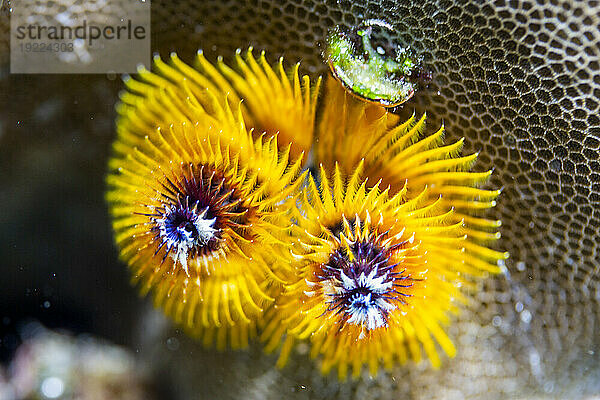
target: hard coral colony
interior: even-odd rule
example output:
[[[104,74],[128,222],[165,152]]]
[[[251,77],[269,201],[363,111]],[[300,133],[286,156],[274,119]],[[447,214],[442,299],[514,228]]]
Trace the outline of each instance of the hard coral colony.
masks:
[[[350,368],[356,377],[366,364],[374,375],[382,363],[386,369],[410,359],[419,362],[423,349],[434,368],[440,366],[438,346],[451,357],[456,351],[444,329],[467,298],[465,290],[476,285],[477,279],[499,271],[498,261],[508,256],[486,246],[497,237],[499,222],[482,218],[479,213],[493,206],[499,191],[478,188],[491,174],[469,172],[476,155],[459,157],[462,141],[443,146],[442,130],[422,138],[425,117],[402,122],[379,104],[367,103],[346,92],[340,83],[331,77],[320,100],[322,110],[318,123],[315,118],[320,81],[300,80],[297,65],[286,73],[281,59],[273,68],[262,53],[257,61],[250,50],[243,58],[238,52],[235,70],[219,61],[216,68],[199,53],[193,68],[172,55],[168,64],[155,57],[154,73],[142,69],[137,77],[126,79],[127,92],[122,95],[113,156],[109,163],[108,196],[117,243],[143,293],[152,292],[156,304],[193,335],[201,337],[206,346],[243,348],[257,334],[269,352],[281,347],[278,365],[283,366],[296,342],[309,341],[312,356],[320,360],[323,374],[336,367],[342,380]],[[308,175],[308,152],[312,150],[319,169],[315,176]]]

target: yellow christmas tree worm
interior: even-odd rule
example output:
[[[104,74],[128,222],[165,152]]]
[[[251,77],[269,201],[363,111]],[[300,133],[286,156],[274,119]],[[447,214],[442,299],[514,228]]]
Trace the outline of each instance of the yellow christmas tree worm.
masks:
[[[223,95],[212,95],[207,89],[203,95],[211,102],[204,105],[191,91],[183,101],[171,86],[154,91],[119,109],[118,136],[113,146],[114,156],[109,162],[108,189],[107,197],[113,218],[113,226],[121,257],[130,267],[143,292],[152,292],[156,304],[193,334],[202,335],[207,346],[215,339],[220,349],[229,343],[234,347],[245,347],[257,320],[279,290],[289,262],[281,258],[290,253],[278,248],[288,246],[281,239],[288,236],[290,208],[295,205],[290,200],[304,179],[300,174],[300,160],[291,162],[288,147],[282,151],[277,147],[277,136],[259,136],[255,140],[245,126],[241,110],[232,112]],[[152,120],[160,108],[164,104],[157,124]],[[158,76],[145,74],[144,78],[153,79]],[[186,105],[178,109],[177,103]]]
[[[284,365],[295,342],[308,339],[313,357],[319,357],[324,374],[336,367],[342,380],[350,368],[355,377],[366,364],[374,374],[382,364],[388,369],[395,363],[421,359],[423,350],[434,367],[440,366],[439,348],[452,357],[456,350],[444,329],[465,298],[463,288],[474,286],[475,278],[500,271],[499,262],[508,255],[489,249],[486,242],[497,238],[498,222],[482,218],[479,213],[493,206],[499,191],[479,189],[490,174],[469,171],[477,155],[459,156],[463,141],[443,146],[443,130],[422,138],[425,118],[403,122],[379,105],[362,102],[346,93],[339,83],[330,78],[314,147],[317,160],[322,163],[318,179],[309,178],[301,193],[303,154],[311,148],[319,80],[313,88],[305,76],[301,85],[297,65],[288,79],[281,62],[273,68],[267,64],[263,53],[257,61],[250,50],[244,59],[238,51],[236,70],[219,61],[215,67],[199,53],[194,68],[172,55],[168,64],[155,57],[153,73],[142,69],[136,78],[128,78],[120,106],[114,155],[109,164],[108,195],[117,242],[143,292],[153,292],[155,303],[207,345],[244,347],[259,328],[268,352],[284,341],[278,365]]]
[[[398,117],[380,106],[359,101],[345,91],[338,82],[331,78],[327,82],[326,102],[324,106],[323,115],[318,127],[318,139],[315,146],[316,161],[323,163],[328,171],[332,171],[333,165],[338,162],[343,173],[352,173],[360,161],[364,160],[365,176],[374,181],[382,179],[383,185],[391,187],[392,193],[405,187],[409,195],[413,196],[427,187],[429,195],[434,198],[440,197],[442,206],[455,210],[452,217],[455,222],[464,221],[465,232],[471,239],[465,243],[465,249],[476,256],[471,263],[484,267],[483,260],[493,261],[506,258],[506,254],[493,251],[483,246],[501,237],[497,231],[501,221],[486,219],[481,213],[494,206],[500,190],[486,190],[478,187],[489,179],[492,171],[472,172],[471,168],[477,158],[477,154],[461,156],[463,140],[447,145],[443,144],[444,127],[424,138],[425,114],[418,121],[414,116],[400,124]],[[482,269],[473,265],[473,272]]]
[[[122,95],[122,102],[119,110],[120,114],[136,113],[140,109],[137,104],[141,101],[146,103],[144,114],[130,119],[129,123],[137,129],[151,130],[164,123],[171,123],[175,120],[197,122],[197,116],[193,109],[200,105],[212,119],[219,120],[223,118],[220,105],[226,98],[231,108],[237,108],[241,99],[244,121],[249,130],[254,130],[255,136],[265,133],[270,137],[277,134],[280,147],[290,146],[292,158],[296,158],[310,149],[312,144],[317,97],[319,92],[320,77],[312,87],[308,76],[299,77],[299,63],[288,72],[284,70],[282,57],[273,69],[266,60],[264,52],[256,60],[250,47],[244,58],[239,50],[236,54],[237,68],[230,68],[220,58],[217,67],[208,62],[201,51],[197,54],[194,66],[186,65],[173,52],[167,64],[158,57],[154,58],[154,74],[141,68],[136,79],[127,79],[126,84],[128,91]],[[189,103],[190,95],[197,103]]]
[[[236,60],[238,68],[241,72],[237,72],[220,61],[218,66],[231,83],[239,97],[243,99],[247,106],[245,115],[248,126],[254,127],[258,132],[266,132],[271,135],[278,133],[280,142],[284,145],[291,144],[292,155],[297,156],[303,152],[308,153],[312,146],[317,99],[320,87],[320,76],[312,87],[308,76],[303,76],[301,82],[299,76],[299,62],[286,74],[283,65],[283,58],[280,58],[274,69],[268,64],[263,51],[257,61],[253,56],[251,47],[246,54],[245,58],[241,57],[239,50],[236,54]]]
[[[356,377],[366,364],[374,375],[381,364],[390,369],[396,362],[404,362],[408,359],[420,360],[422,348],[435,368],[441,365],[435,342],[450,356],[455,355],[455,347],[444,331],[451,314],[458,311],[458,303],[465,302],[460,288],[471,283],[469,276],[484,271],[498,271],[496,262],[483,260],[462,250],[468,241],[462,222],[454,222],[453,210],[447,208],[440,197],[432,196],[428,187],[411,196],[406,186],[392,194],[390,188],[382,189],[379,182],[371,186],[361,178],[362,162],[347,179],[338,166],[334,167],[335,173],[330,175],[321,167],[319,185],[310,177],[297,217],[296,241],[294,245],[296,281],[287,286],[268,315],[262,338],[267,344],[267,351],[274,350],[285,336],[279,364],[284,365],[295,340],[309,339],[313,358],[320,355],[322,372],[327,374],[332,367],[337,367],[340,379],[344,379],[350,367]]]

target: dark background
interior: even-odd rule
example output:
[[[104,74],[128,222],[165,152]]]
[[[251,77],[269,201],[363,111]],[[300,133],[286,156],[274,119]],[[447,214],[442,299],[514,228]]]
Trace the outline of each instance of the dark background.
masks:
[[[24,318],[35,318],[50,327],[66,328],[75,332],[93,332],[121,344],[131,344],[131,331],[136,319],[134,309],[142,303],[130,285],[126,267],[117,261],[117,251],[112,242],[110,223],[104,198],[105,185],[104,181],[105,169],[114,129],[114,105],[122,82],[102,76],[18,75],[5,75],[0,83],[0,216],[1,238],[0,315],[3,337],[0,355],[4,360],[15,349],[17,328]]]

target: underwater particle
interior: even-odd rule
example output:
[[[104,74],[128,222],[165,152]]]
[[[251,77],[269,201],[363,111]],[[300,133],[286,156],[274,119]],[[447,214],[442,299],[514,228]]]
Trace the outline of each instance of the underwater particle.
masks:
[[[362,164],[349,176],[345,176],[337,166],[331,175],[321,166],[318,183],[310,177],[297,217],[296,242],[294,247],[296,280],[287,286],[265,318],[265,325],[261,338],[267,343],[266,350],[273,351],[284,340],[278,364],[284,366],[295,341],[308,340],[311,346],[311,357],[320,357],[322,373],[326,374],[337,366],[339,378],[344,380],[350,368],[354,377],[359,375],[363,366],[368,366],[371,374],[376,374],[381,364],[388,370],[397,363],[422,360],[422,350],[435,368],[441,365],[438,346],[449,356],[455,356],[455,347],[443,328],[449,324],[451,315],[459,311],[459,304],[466,301],[463,291],[465,287],[475,287],[475,276],[498,269],[494,263],[481,260],[462,250],[468,240],[461,222],[453,222],[453,210],[446,207],[439,197],[430,197],[428,188],[410,196],[407,187],[392,194],[389,188],[381,189],[380,182],[371,187],[362,177]]]
[[[143,294],[152,292],[156,306],[160,307],[192,336],[199,336],[208,347],[216,341],[217,347],[245,347],[255,330],[255,323],[284,282],[289,255],[283,240],[290,226],[289,213],[294,204],[293,197],[302,183],[301,158],[290,162],[289,147],[282,150],[277,144],[277,136],[260,135],[255,140],[246,128],[240,107],[233,113],[226,97],[207,89],[195,91],[183,80],[157,85],[163,78],[143,70],[136,80],[128,79],[129,92],[122,95],[124,102],[118,109],[117,136],[109,166],[107,199],[113,219],[113,227],[121,258],[128,264]]]
[[[375,19],[370,19],[349,30],[340,26],[335,26],[329,33],[326,40],[327,48],[325,56],[334,77],[353,95],[370,102],[376,103],[385,107],[395,107],[405,102],[412,97],[417,89],[418,80],[422,77],[420,62],[414,51],[407,47],[403,47],[388,40],[374,48],[375,30],[382,31],[381,37],[389,37],[394,35],[394,29],[386,22]]]
[[[41,385],[40,390],[44,397],[52,399],[60,397],[64,392],[64,382],[60,378],[56,377],[51,377],[44,379]]]

